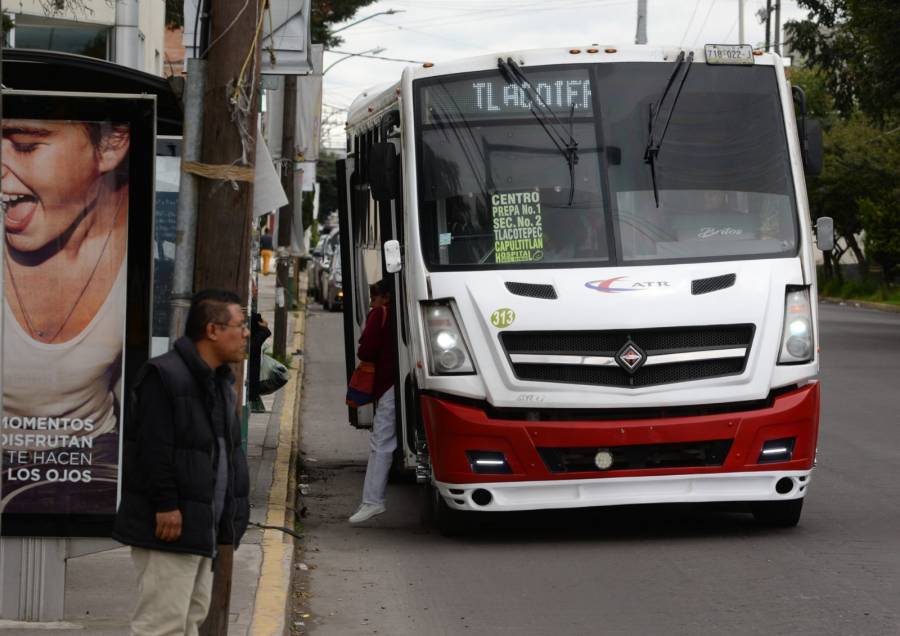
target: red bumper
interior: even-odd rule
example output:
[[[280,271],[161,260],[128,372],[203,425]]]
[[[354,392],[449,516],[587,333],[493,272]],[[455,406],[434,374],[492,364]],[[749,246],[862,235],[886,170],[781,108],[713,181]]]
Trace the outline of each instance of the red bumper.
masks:
[[[422,409],[430,451],[433,475],[438,482],[458,483],[549,480],[767,471],[810,470],[814,461],[818,431],[819,411],[819,386],[816,382],[777,397],[770,408],[713,415],[634,420],[568,421],[539,422],[491,419],[479,408],[429,396],[422,396]],[[732,440],[730,449],[722,465],[681,468],[639,469],[581,472],[551,472],[538,453],[538,448],[606,448],[622,446],[698,442],[714,440]],[[504,454],[511,470],[510,474],[481,474],[473,472],[466,451],[498,451]],[[757,464],[765,441],[792,437],[796,440],[791,461]]]

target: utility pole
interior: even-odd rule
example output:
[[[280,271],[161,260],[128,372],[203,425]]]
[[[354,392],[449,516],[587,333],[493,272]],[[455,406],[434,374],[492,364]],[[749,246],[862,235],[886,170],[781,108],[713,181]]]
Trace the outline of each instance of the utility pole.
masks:
[[[779,55],[782,55],[781,44],[781,10],[782,0],[776,0],[775,9],[775,18],[774,41],[775,52]]]
[[[638,0],[637,21],[636,37],[635,42],[637,44],[647,44],[647,33],[646,29],[647,23],[647,0]]]
[[[286,360],[287,322],[288,307],[291,303],[289,297],[294,293],[293,286],[289,284],[291,264],[293,260],[290,254],[294,200],[294,174],[296,110],[297,104],[297,76],[288,74],[284,79],[281,166],[282,184],[289,202],[279,210],[277,246],[276,287],[276,297],[273,350],[276,357]]]
[[[175,261],[171,299],[171,319],[169,327],[169,338],[170,346],[183,335],[193,289],[196,237],[198,188],[200,178],[182,170],[177,204]],[[205,89],[206,61],[198,58],[189,58],[187,62],[187,75],[185,83],[182,162],[199,162],[201,158],[203,115],[203,105]]]
[[[772,0],[767,0],[766,3],[765,30],[765,51],[769,53],[770,47],[770,28],[772,8]]]
[[[745,42],[744,35],[744,22],[745,4],[745,0],[738,0],[738,9],[739,13],[738,18],[738,28],[739,32],[738,37],[738,44],[742,44]]]
[[[207,71],[201,157],[199,190],[194,289],[217,287],[234,291],[239,295],[245,308],[248,304],[254,168],[258,105],[260,32],[262,27],[264,0],[217,0],[211,4],[209,45],[198,53],[207,57]],[[226,635],[228,630],[233,560],[233,547],[221,545],[216,559],[210,611],[201,629],[203,635]],[[243,386],[243,374],[240,366],[236,386]]]

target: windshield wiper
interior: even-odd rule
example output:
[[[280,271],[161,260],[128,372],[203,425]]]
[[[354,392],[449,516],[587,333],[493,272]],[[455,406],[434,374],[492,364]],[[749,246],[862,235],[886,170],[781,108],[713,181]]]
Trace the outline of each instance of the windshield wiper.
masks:
[[[569,168],[570,184],[570,191],[568,205],[572,205],[574,199],[575,181],[575,166],[578,162],[578,156],[577,152],[578,144],[574,137],[574,115],[575,103],[571,104],[568,122],[568,130],[541,96],[539,92],[534,89],[522,70],[512,58],[503,59],[498,57],[498,67],[505,80],[518,86],[530,101],[530,110],[550,139],[566,160]]]
[[[651,104],[649,116],[648,142],[644,154],[644,162],[649,163],[656,207],[659,208],[659,194],[656,179],[655,162],[673,114],[678,99],[690,70],[694,56],[693,50],[688,54],[686,60],[684,51],[681,51],[676,59],[674,68],[662,94],[655,106]],[[667,117],[658,138],[654,137],[655,128],[663,108],[664,102],[679,73],[684,66],[684,70],[668,111]]]

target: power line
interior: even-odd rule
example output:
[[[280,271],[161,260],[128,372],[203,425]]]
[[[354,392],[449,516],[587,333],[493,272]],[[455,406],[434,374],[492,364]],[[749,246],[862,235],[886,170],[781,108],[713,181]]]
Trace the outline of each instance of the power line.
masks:
[[[738,23],[738,19],[736,18],[732,24],[723,41],[723,42],[727,43],[730,37]],[[744,44],[741,42],[739,42],[739,44]]]
[[[492,8],[479,11],[459,11],[460,18],[454,19],[447,17],[431,17],[413,21],[398,26],[424,26],[435,24],[442,26],[470,22],[477,16],[479,20],[502,19],[509,19],[511,15],[518,17],[525,17],[535,13],[551,11],[558,13],[561,11],[600,6],[606,7],[618,5],[632,5],[634,0],[609,0],[605,2],[594,0],[574,0],[573,4],[560,6],[558,2],[549,7],[543,2],[525,5],[517,4],[514,11],[512,7]],[[363,34],[370,34],[383,33],[392,29],[376,28],[374,29],[361,29],[356,33]],[[489,18],[487,14],[494,14]]]
[[[713,8],[717,0],[711,0],[710,4],[703,21],[700,27],[694,40],[693,44],[695,47],[700,38],[706,25]]]
[[[382,56],[362,53],[355,53],[340,51],[333,49],[327,49],[326,52],[345,55],[349,56],[383,60],[388,61],[418,64],[425,63],[425,61],[386,57]]]
[[[696,2],[692,13],[687,26],[680,42],[679,47],[683,46],[685,40],[692,25],[698,9],[701,0],[696,0]]]

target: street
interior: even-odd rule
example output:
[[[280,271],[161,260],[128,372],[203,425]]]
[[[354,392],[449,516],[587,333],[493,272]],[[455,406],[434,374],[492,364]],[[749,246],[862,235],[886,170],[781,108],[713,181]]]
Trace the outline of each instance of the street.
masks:
[[[359,503],[369,433],[352,429],[345,420],[341,319],[310,304],[307,324],[301,443],[310,488],[302,503],[306,506],[303,585],[307,599],[294,618],[294,633],[348,636],[359,634],[512,634],[521,635],[568,634],[848,634],[871,635],[900,633],[900,610],[897,597],[900,580],[900,504],[896,495],[900,440],[896,401],[900,372],[900,314],[824,304],[820,307],[822,361],[822,416],[817,467],[799,527],[787,530],[758,527],[749,514],[732,510],[682,506],[530,513],[491,518],[466,537],[446,538],[419,523],[417,485],[397,482],[388,488],[388,512],[359,528],[345,521]]]

